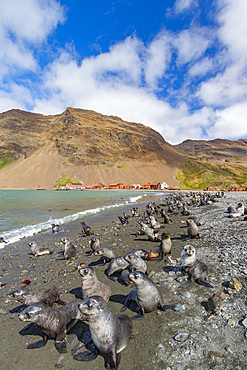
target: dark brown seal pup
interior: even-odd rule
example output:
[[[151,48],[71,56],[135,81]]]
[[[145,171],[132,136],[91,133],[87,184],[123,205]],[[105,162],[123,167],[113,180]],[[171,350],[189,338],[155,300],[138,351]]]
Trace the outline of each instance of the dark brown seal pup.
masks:
[[[54,339],[55,348],[61,353],[67,353],[66,344],[66,334],[76,323],[80,319],[84,319],[83,315],[79,312],[78,306],[81,301],[80,299],[76,299],[58,308],[53,308],[48,306],[42,302],[32,304],[26,308],[18,315],[20,320],[26,322],[24,321],[32,322],[36,324],[42,328],[44,336],[43,340],[29,345],[28,346],[29,349],[33,348],[37,348],[43,346],[47,343],[48,338]]]
[[[208,277],[208,268],[205,263],[196,258],[196,252],[195,248],[191,245],[185,245],[181,253],[182,267],[183,272],[189,275],[188,281],[180,286],[178,287],[184,289],[190,286],[193,281],[195,281],[200,284],[206,287],[210,287],[213,288],[211,285],[203,281],[204,279]]]
[[[22,288],[16,289],[10,292],[8,295],[9,298],[17,301],[24,305],[28,306],[35,303],[42,302],[46,304],[51,307],[55,304],[53,303],[65,304],[65,302],[61,301],[60,298],[60,294],[58,289],[56,286],[52,286],[51,288],[42,292],[34,291],[35,290],[30,290],[27,288]]]
[[[174,305],[170,306],[166,306],[162,304],[160,295],[158,290],[156,286],[152,280],[143,273],[139,271],[134,271],[129,274],[129,278],[135,285],[136,289],[132,290],[127,297],[123,307],[122,306],[121,312],[124,312],[130,305],[131,300],[134,300],[137,304],[139,308],[140,314],[133,317],[134,319],[139,318],[144,318],[144,313],[148,313],[153,311],[159,308],[162,310],[166,310],[174,307]]]
[[[90,241],[90,247],[91,249],[85,253],[88,255],[91,255],[93,253],[102,246],[101,245],[100,239],[95,236],[93,236]]]
[[[36,257],[43,255],[48,255],[53,253],[53,251],[46,247],[40,246],[39,247],[35,241],[33,242],[28,243],[29,247],[30,246],[32,254],[33,254],[35,258]]]
[[[91,235],[92,233],[91,227],[86,224],[85,222],[81,222],[82,228],[82,233],[87,236]]]
[[[163,259],[165,255],[169,254],[171,251],[172,246],[172,242],[170,236],[168,232],[164,232],[161,236],[161,242],[159,246],[155,246],[149,249],[149,259],[156,258]]]
[[[73,258],[76,256],[76,247],[72,241],[68,238],[66,237],[64,237],[60,239],[61,241],[64,245],[64,259],[68,259]]]
[[[94,296],[96,295],[104,298],[105,301],[108,302],[111,295],[111,288],[107,285],[99,281],[97,278],[95,269],[92,267],[87,266],[79,269],[79,273],[81,277],[82,287],[82,299],[84,299],[90,296]]]
[[[86,352],[75,355],[74,359],[81,361],[89,361],[95,359],[99,353],[103,355],[105,359],[105,368],[118,369],[119,366],[121,353],[128,344],[131,338],[132,324],[131,319],[126,315],[114,315],[106,303],[101,297],[93,296],[82,301],[79,305],[79,309],[82,314],[86,316],[90,331],[93,344],[94,344],[95,348],[93,352],[86,351]]]

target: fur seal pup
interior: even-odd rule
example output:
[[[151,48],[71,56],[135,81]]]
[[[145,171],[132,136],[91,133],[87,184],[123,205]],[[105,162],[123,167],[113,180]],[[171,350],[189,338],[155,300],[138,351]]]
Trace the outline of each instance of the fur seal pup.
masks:
[[[128,219],[125,218],[121,216],[118,216],[119,220],[122,225],[125,225],[129,223]]]
[[[153,311],[159,308],[162,310],[166,310],[174,307],[174,305],[170,306],[166,306],[162,304],[160,295],[158,290],[156,286],[152,280],[143,273],[139,271],[134,271],[129,274],[129,280],[134,282],[136,288],[130,292],[125,301],[124,305],[121,310],[123,313],[130,305],[131,300],[134,300],[137,304],[139,306],[140,314],[133,317],[133,319],[138,319],[144,317],[144,313],[148,313]]]
[[[37,257],[43,255],[48,255],[53,253],[53,251],[46,247],[40,246],[39,247],[35,241],[33,242],[28,243],[29,247],[30,245],[31,251],[34,257]]]
[[[105,271],[105,275],[106,273],[107,277],[113,281],[115,281],[115,280],[111,275],[116,272],[119,271],[123,270],[130,264],[126,261],[125,256],[118,256],[116,257],[110,261],[110,262],[107,269]]]
[[[111,261],[115,256],[113,249],[110,245],[109,247],[101,247],[96,250],[95,250],[93,254],[96,256],[101,256],[101,258],[104,264]]]
[[[76,256],[76,247],[72,241],[68,238],[66,237],[64,237],[60,239],[61,241],[64,245],[64,259],[68,259],[73,258]]]
[[[90,241],[90,248],[92,249],[86,252],[87,255],[91,255],[93,253],[102,246],[101,245],[100,239],[95,236],[93,236]]]
[[[89,236],[93,233],[92,232],[91,227],[86,224],[85,222],[81,222],[82,228],[83,230],[82,231],[84,235]]]
[[[54,233],[58,233],[56,232],[62,231],[62,228],[57,224],[52,223],[51,225],[52,229],[53,234]]]
[[[159,246],[157,246],[150,248],[149,253],[149,258],[155,258],[159,257],[160,261],[161,260],[163,259],[165,255],[169,254],[171,251],[172,246],[172,242],[170,236],[168,232],[163,232],[161,236],[161,242]]]
[[[187,228],[188,236],[190,239],[198,237],[199,239],[199,230],[197,225],[193,219],[188,219],[186,220],[187,224]]]
[[[187,218],[193,220],[195,222],[197,226],[201,226],[200,220],[198,216],[193,216],[191,215]]]
[[[66,303],[60,300],[60,294],[58,289],[56,286],[52,286],[51,288],[42,292],[34,291],[35,290],[30,290],[27,288],[22,288],[16,289],[10,292],[8,295],[9,298],[17,301],[24,305],[28,306],[35,303],[42,302],[46,304],[51,307],[56,303],[64,305]]]
[[[189,275],[188,281],[180,286],[178,287],[184,289],[185,289],[190,286],[193,281],[195,281],[201,285],[208,287],[213,288],[210,284],[203,281],[204,279],[208,277],[208,268],[205,263],[199,260],[196,256],[196,252],[195,248],[191,245],[185,245],[181,253],[182,267],[183,272]]]
[[[111,295],[111,288],[107,285],[99,281],[97,278],[95,269],[92,267],[87,266],[79,269],[79,273],[81,277],[82,289],[82,299],[84,299],[90,296],[92,296],[96,295],[102,297],[107,302],[108,302]]]
[[[28,346],[29,349],[33,348],[37,348],[43,346],[47,343],[48,338],[54,339],[55,348],[57,349],[59,353],[67,353],[66,344],[66,334],[76,323],[79,319],[84,320],[84,317],[79,310],[78,306],[81,301],[80,299],[76,299],[58,308],[53,308],[48,306],[42,302],[35,303],[31,305],[26,308],[18,315],[20,320],[26,322],[26,321],[35,323],[43,329],[44,336],[43,340],[29,345]]]
[[[131,334],[132,328],[132,321],[128,316],[119,314],[117,315],[113,314],[105,301],[100,297],[94,296],[92,297],[88,297],[79,304],[79,309],[82,314],[86,316],[91,335],[91,338],[95,348],[93,352],[88,351],[74,355],[74,359],[81,361],[89,361],[95,359],[99,353],[103,355],[105,359],[105,368],[118,369],[120,361],[121,353],[128,344],[133,335]]]
[[[144,273],[148,272],[147,271],[147,266],[145,262],[142,258],[137,256],[138,255],[132,254],[127,254],[125,257],[126,261],[130,263],[133,267],[135,270],[140,271]]]
[[[157,221],[154,216],[149,216],[150,220],[150,222],[152,229],[157,230],[158,230],[163,227],[164,227],[164,225]]]
[[[160,235],[157,233],[154,232],[156,231],[148,226],[149,225],[143,224],[141,228],[141,230],[148,238],[148,240],[155,241],[159,240]]]
[[[127,253],[126,256],[129,255],[134,255],[138,257],[143,259],[147,259],[149,255],[149,253],[143,249],[139,248],[140,249],[133,250]]]

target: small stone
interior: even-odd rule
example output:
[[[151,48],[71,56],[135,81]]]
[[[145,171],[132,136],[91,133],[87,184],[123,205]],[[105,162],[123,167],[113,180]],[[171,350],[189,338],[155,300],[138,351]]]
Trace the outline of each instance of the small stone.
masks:
[[[227,323],[228,325],[228,326],[232,327],[232,328],[236,326],[236,322],[232,319],[229,319]]]
[[[180,304],[175,304],[172,309],[175,311],[182,311],[184,308],[184,306]]]
[[[175,271],[169,271],[169,276],[174,276],[175,275]]]
[[[191,298],[191,294],[189,292],[182,290],[178,292],[180,293],[179,294],[183,296],[183,297],[190,298]]]
[[[247,329],[247,316],[242,322],[242,323]]]
[[[185,340],[188,338],[189,334],[184,332],[180,332],[182,333],[177,333],[179,334],[175,335],[174,340],[181,342],[187,341]]]
[[[223,304],[222,299],[215,294],[211,297],[210,297],[207,303],[208,303],[208,310],[211,312],[213,312],[221,308]]]
[[[242,288],[242,284],[236,279],[238,278],[232,278],[229,283],[229,288],[232,289],[237,290],[235,291],[240,291]]]

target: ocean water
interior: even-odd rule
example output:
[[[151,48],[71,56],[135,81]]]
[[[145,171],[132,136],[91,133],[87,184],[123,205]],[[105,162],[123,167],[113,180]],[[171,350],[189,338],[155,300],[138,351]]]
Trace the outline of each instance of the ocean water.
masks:
[[[118,207],[122,205],[134,204],[139,200],[145,197],[147,193],[142,191],[134,190],[120,191],[122,190],[104,191],[72,191],[36,190],[0,190],[0,235],[8,243],[16,242],[22,238],[33,235],[51,228],[52,223],[63,225],[90,215],[104,212],[105,210]],[[0,248],[4,246],[0,244]]]

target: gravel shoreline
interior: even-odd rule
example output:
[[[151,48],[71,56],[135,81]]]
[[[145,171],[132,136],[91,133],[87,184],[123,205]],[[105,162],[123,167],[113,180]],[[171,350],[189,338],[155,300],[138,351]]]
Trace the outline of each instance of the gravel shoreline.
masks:
[[[148,261],[148,274],[159,288],[164,304],[178,303],[177,310],[159,311],[146,314],[144,319],[133,321],[133,332],[135,337],[128,345],[122,354],[120,369],[163,369],[168,370],[211,369],[247,369],[247,331],[246,306],[247,290],[246,285],[247,273],[246,222],[243,216],[238,219],[228,219],[226,211],[229,204],[236,205],[241,201],[247,206],[247,193],[227,193],[225,198],[220,198],[218,202],[203,206],[190,207],[191,212],[201,218],[200,238],[189,241],[185,239],[187,230],[183,221],[187,219],[182,214],[171,216],[173,222],[165,227],[171,236],[173,244],[171,258],[178,261],[184,244],[191,244],[196,248],[198,257],[209,266],[209,281],[215,288],[209,289],[194,283],[182,296],[177,288],[181,283],[176,280],[176,272],[166,270],[171,261]],[[0,314],[2,350],[0,356],[1,368],[28,369],[31,363],[35,363],[34,369],[53,369],[55,365],[67,369],[104,369],[104,362],[101,356],[89,363],[83,363],[73,360],[69,350],[66,355],[59,355],[50,339],[44,348],[28,350],[27,344],[39,340],[40,331],[23,330],[24,326],[18,319],[17,313],[19,304],[8,299],[7,294],[27,278],[31,280],[30,289],[44,290],[55,284],[59,287],[61,298],[67,302],[75,298],[72,292],[80,287],[80,281],[76,266],[82,262],[88,264],[98,258],[84,256],[91,237],[82,237],[80,233],[81,227],[78,221],[64,226],[66,236],[70,236],[77,244],[78,253],[75,261],[63,261],[57,252],[63,250],[59,240],[62,234],[40,233],[31,239],[54,249],[54,255],[35,258],[29,258],[27,245],[29,237],[0,251],[1,283],[6,285],[0,292]],[[87,217],[85,220],[99,236],[104,246],[112,245],[118,256],[137,248],[143,248],[147,250],[155,244],[147,240],[145,236],[134,237],[138,227],[138,218],[132,218],[128,226],[121,226],[117,218],[124,210],[128,212],[136,203],[99,215]],[[105,267],[97,266],[97,275],[99,280],[111,286],[113,298],[108,304],[114,313],[119,313],[125,297],[133,287],[125,287],[116,282],[110,281],[104,274]],[[68,347],[76,345],[81,337],[85,324],[81,323],[67,337]],[[235,277],[241,285],[241,290],[229,290],[228,282]],[[159,203],[159,198],[167,197],[165,193],[154,198],[146,197],[145,201],[137,204],[140,210],[152,199]],[[214,311],[208,310],[208,303],[211,297],[218,292],[222,292],[216,300]],[[133,315],[133,310],[126,310],[129,316]]]

